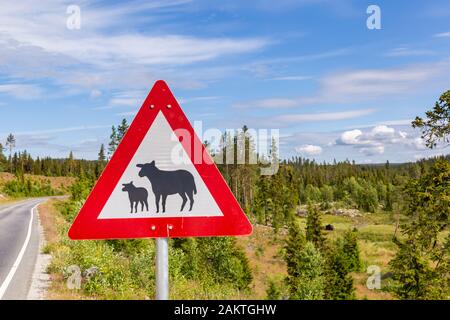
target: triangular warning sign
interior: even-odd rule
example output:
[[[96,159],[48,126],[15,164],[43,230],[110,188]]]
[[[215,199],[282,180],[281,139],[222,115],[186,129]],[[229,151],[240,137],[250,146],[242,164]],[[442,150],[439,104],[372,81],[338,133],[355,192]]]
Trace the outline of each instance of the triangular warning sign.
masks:
[[[156,82],[122,140],[84,204],[69,231],[69,238],[74,239],[105,239],[208,236],[246,235],[252,233],[252,227],[222,176],[193,129],[165,82],[160,80]]]

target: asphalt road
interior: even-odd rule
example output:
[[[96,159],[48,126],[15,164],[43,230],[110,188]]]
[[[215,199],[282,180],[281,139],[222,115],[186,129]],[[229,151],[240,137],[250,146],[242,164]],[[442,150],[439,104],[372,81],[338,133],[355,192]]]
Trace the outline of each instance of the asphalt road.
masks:
[[[26,299],[30,287],[37,256],[39,252],[39,235],[37,214],[37,210],[32,210],[38,204],[46,200],[44,197],[37,199],[31,199],[0,206],[0,299]]]

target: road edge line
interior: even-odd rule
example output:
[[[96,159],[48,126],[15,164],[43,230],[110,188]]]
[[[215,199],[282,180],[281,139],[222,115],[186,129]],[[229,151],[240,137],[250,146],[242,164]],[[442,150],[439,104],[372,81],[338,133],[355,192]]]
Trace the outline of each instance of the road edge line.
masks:
[[[31,208],[30,213],[30,219],[28,228],[27,235],[20,251],[17,257],[8,274],[0,287],[0,299],[1,301],[3,297],[18,268],[22,260],[29,243],[31,236],[32,229],[34,217],[34,212],[35,208],[39,205],[39,203],[37,204]]]

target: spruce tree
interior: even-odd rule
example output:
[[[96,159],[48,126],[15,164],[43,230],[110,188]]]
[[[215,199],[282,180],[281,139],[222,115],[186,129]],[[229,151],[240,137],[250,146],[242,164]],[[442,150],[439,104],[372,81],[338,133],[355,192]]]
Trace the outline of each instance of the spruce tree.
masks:
[[[286,252],[285,259],[287,266],[288,275],[286,281],[288,286],[290,299],[311,300],[323,299],[325,290],[324,263],[324,259],[320,253],[311,242],[306,242],[301,230],[296,221],[292,221],[289,228],[289,235],[285,246]]]
[[[357,232],[355,231],[349,230],[345,232],[342,242],[342,248],[343,254],[346,258],[348,265],[349,271],[357,272],[361,270],[362,266],[362,262],[361,260],[359,247],[357,241]]]
[[[308,206],[308,210],[306,222],[306,240],[312,242],[316,248],[321,249],[324,247],[325,239],[322,233],[322,228],[320,216],[320,213],[316,206],[310,203]]]
[[[438,159],[428,172],[418,179],[410,180],[405,190],[409,203],[408,211],[409,219],[402,227],[405,238],[393,238],[399,249],[390,264],[393,270],[395,283],[394,292],[399,298],[408,299],[438,299],[447,298],[450,294],[450,234],[445,236],[443,232],[448,227],[450,216],[449,202],[450,196],[450,161],[442,159]]]
[[[129,127],[129,126],[126,119],[124,118],[123,118],[120,125],[118,126],[117,131],[117,144],[120,143],[127,131]]]
[[[349,263],[343,249],[343,243],[342,239],[338,239],[330,248],[327,248],[326,255],[326,267],[325,272],[326,276],[325,299],[334,300],[349,300],[355,298],[354,290],[353,279],[350,273]]]
[[[6,145],[8,148],[9,146],[10,156],[9,154],[10,162],[10,173],[12,173],[13,166],[12,163],[12,151],[16,144],[16,140],[13,134],[11,133],[7,136]]]
[[[98,155],[98,161],[102,163],[104,163],[106,160],[105,152],[104,148],[104,144],[101,144],[101,145]]]
[[[118,143],[118,134],[116,129],[114,125],[113,124],[111,131],[110,137],[110,141],[108,145],[108,153],[109,157],[111,157],[115,151],[117,147]]]

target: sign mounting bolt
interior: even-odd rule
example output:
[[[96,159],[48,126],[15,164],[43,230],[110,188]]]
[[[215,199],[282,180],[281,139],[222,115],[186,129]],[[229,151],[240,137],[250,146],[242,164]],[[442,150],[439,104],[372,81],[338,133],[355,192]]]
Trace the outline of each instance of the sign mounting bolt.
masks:
[[[168,109],[171,109],[172,106],[169,104],[167,106]]]

